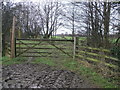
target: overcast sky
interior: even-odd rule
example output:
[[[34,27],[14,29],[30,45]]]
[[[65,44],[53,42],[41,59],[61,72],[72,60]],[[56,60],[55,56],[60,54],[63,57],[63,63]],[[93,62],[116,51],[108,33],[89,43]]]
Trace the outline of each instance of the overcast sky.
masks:
[[[93,1],[98,2],[103,1],[107,2],[105,1],[111,2],[115,1],[114,2],[116,1],[117,2],[120,0],[57,0],[60,1],[71,1],[80,2]],[[4,1],[6,2],[11,1],[17,2],[30,1],[37,2],[41,1],[45,1],[47,0],[2,0]],[[0,1],[3,1],[1,0]]]

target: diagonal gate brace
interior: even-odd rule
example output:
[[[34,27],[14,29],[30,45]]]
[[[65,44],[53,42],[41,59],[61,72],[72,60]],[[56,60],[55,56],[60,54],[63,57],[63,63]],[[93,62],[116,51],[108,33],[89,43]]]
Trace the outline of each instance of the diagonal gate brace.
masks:
[[[60,48],[58,47],[54,44],[48,42],[48,43],[58,49],[65,54],[66,54],[70,57],[72,57],[72,56],[64,51]]]

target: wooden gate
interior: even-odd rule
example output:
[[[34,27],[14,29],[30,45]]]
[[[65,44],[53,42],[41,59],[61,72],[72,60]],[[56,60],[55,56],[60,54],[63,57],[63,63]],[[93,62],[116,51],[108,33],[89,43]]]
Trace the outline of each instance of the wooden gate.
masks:
[[[14,15],[13,22],[13,24],[11,36],[12,37],[11,39],[11,43],[10,47],[11,45],[10,53],[11,51],[10,55],[12,59],[13,58],[20,56],[25,57],[48,57],[46,56],[53,57],[60,56],[60,54],[62,54],[66,55],[70,57],[74,57],[72,58],[75,59],[76,43],[77,43],[76,40],[77,40],[75,36],[74,40],[65,40],[61,39],[63,40],[49,39],[16,39],[15,36],[15,23],[16,19]]]
[[[15,50],[16,54],[15,52],[16,57],[20,56],[23,57],[54,57],[67,56],[73,58],[74,50],[73,45],[74,47],[74,40],[65,40],[61,39],[63,40],[49,39],[16,39]]]

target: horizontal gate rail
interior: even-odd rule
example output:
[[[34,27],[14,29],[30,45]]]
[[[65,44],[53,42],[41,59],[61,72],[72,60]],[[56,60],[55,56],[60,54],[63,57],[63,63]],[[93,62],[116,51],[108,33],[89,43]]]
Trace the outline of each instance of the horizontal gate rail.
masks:
[[[57,49],[55,48],[45,48],[34,47],[34,48],[31,49]],[[20,49],[29,49],[30,51],[30,48],[28,47],[20,47]],[[63,49],[69,49],[67,48],[60,48]],[[15,48],[18,49],[19,49],[19,47]]]
[[[16,45],[20,45],[18,44],[23,45],[30,45],[28,46],[33,45],[38,43],[40,42],[34,43],[28,43],[30,42],[21,43],[17,42]],[[39,45],[49,45],[46,43],[42,43]],[[65,45],[67,44],[61,44],[63,45],[68,46],[68,45],[73,45],[71,44]],[[54,44],[57,45],[62,45],[57,43],[56,43]]]
[[[22,55],[22,57],[59,57],[57,56],[49,56],[43,55],[45,56],[40,55],[42,56],[39,55],[37,56],[38,55],[31,56],[33,55]]]
[[[69,41],[74,42],[74,40],[69,40],[57,39],[15,39],[17,40],[21,40],[34,41]]]
[[[52,52],[25,52],[28,53],[43,53],[52,54]]]

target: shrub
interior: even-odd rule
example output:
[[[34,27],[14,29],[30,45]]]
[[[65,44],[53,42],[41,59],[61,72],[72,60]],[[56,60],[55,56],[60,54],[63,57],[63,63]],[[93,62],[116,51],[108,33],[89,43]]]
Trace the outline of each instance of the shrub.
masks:
[[[111,48],[111,52],[113,56],[118,58],[120,61],[120,46],[113,46],[115,47]]]

